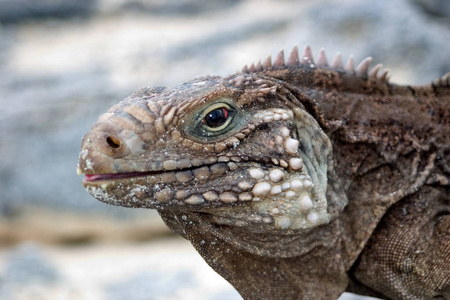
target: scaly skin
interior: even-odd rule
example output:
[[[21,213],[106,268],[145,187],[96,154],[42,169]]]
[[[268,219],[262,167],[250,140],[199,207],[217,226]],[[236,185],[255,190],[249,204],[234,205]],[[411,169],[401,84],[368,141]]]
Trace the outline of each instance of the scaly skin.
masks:
[[[368,72],[370,59],[366,59],[354,70],[352,57],[344,68],[338,54],[329,67],[322,50],[315,65],[310,50],[307,46],[300,60],[295,47],[285,63],[283,52],[279,53],[272,65],[270,59],[228,77],[205,77],[171,88],[141,89],[103,114],[83,140],[78,168],[85,176],[83,186],[98,200],[117,206],[155,208],[170,228],[190,241],[211,267],[231,283],[245,299],[335,299],[346,290],[361,294],[396,299],[450,299],[450,84],[448,75],[427,86],[398,86],[387,81],[387,72],[378,65]]]

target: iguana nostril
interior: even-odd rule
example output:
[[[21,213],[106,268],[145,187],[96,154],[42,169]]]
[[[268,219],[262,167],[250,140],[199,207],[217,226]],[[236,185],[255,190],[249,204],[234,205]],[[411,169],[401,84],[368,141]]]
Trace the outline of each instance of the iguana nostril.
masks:
[[[112,148],[115,149],[119,148],[121,145],[121,141],[117,138],[112,136],[108,136],[106,139],[107,144]]]

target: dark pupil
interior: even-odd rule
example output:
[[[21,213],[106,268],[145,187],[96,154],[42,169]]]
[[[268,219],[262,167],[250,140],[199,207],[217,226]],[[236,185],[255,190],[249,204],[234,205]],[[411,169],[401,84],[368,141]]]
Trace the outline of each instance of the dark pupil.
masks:
[[[212,127],[212,128],[221,126],[226,120],[228,116],[228,111],[227,109],[222,107],[214,110],[208,113],[205,117],[203,121],[207,126]]]

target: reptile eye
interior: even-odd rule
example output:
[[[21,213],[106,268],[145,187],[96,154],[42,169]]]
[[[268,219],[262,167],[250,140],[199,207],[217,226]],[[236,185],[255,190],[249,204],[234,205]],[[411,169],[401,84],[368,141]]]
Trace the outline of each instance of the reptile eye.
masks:
[[[216,128],[222,125],[226,122],[229,115],[229,113],[228,109],[224,107],[220,107],[220,108],[215,109],[207,113],[205,117],[203,118],[202,123],[206,125],[211,128]]]
[[[222,140],[236,132],[236,127],[242,127],[246,120],[232,99],[225,98],[221,98],[215,101],[217,102],[210,103],[186,116],[186,124],[183,129],[193,138],[202,143],[207,143]]]
[[[223,129],[224,130],[228,131],[228,127],[233,119],[235,111],[231,106],[223,102],[219,102],[212,105],[203,111],[199,119],[202,130],[208,134],[206,135],[224,133]]]

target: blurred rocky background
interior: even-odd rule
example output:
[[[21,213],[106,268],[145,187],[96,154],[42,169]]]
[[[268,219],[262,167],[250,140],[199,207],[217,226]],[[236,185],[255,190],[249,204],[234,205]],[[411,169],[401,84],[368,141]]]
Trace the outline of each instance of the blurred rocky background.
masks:
[[[100,114],[135,90],[144,86],[174,85],[201,75],[225,75],[236,72],[244,65],[275,54],[282,48],[289,50],[294,45],[310,44],[315,52],[325,46],[329,58],[338,50],[346,57],[353,53],[357,62],[368,56],[392,70],[391,82],[425,84],[450,71],[450,2],[446,0],[384,0],[374,1],[352,0],[337,1],[249,0],[0,0],[0,299],[91,299],[95,300],[200,299],[241,299],[238,294],[206,265],[187,242],[170,234],[154,211],[110,207],[91,198],[82,188],[75,172],[81,138]],[[357,299],[348,294],[341,299]]]

